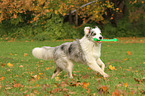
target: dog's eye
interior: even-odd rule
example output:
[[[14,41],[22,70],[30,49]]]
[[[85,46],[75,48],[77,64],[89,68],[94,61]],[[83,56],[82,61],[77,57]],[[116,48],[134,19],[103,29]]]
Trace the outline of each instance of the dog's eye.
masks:
[[[91,35],[94,36],[97,34],[93,32],[92,33]]]

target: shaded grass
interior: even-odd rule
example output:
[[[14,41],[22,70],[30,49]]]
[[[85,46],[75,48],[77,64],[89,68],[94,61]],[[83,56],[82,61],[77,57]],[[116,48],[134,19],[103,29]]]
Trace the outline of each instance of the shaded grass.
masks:
[[[0,42],[0,48],[1,52],[0,57],[1,66],[0,67],[0,95],[35,95],[41,95],[39,96],[46,95],[75,95],[73,96],[82,95],[110,95],[114,94],[131,95],[145,95],[145,87],[144,89],[145,83],[145,63],[144,65],[145,60],[145,56],[144,52],[145,44],[143,43],[102,43],[102,53],[101,58],[106,65],[105,72],[111,76],[108,78],[104,78],[100,75],[93,71],[85,65],[75,64],[73,72],[74,78],[72,79],[67,78],[66,72],[63,72],[53,80],[50,79],[52,74],[54,70],[55,65],[53,61],[46,61],[37,59],[32,56],[31,52],[34,47],[43,46],[56,46],[62,44],[64,41],[51,42],[47,41],[43,42],[35,41],[33,42]],[[110,70],[109,67],[110,65],[115,66],[116,70]],[[11,67],[6,64],[11,63],[13,66]],[[131,54],[126,53],[129,51]]]

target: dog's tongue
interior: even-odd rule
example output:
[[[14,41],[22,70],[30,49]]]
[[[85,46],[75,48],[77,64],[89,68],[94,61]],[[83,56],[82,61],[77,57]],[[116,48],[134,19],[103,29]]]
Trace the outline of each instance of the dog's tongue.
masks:
[[[97,43],[101,43],[101,41],[97,41]]]

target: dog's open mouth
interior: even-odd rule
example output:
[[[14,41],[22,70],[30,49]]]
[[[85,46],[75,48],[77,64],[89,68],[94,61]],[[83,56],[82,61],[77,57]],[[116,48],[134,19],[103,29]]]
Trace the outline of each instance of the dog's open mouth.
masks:
[[[97,43],[101,43],[101,41],[96,41]]]

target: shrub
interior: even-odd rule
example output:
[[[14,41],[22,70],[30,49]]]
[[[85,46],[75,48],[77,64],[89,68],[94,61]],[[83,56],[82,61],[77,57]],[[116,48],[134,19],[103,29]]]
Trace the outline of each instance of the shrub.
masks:
[[[46,20],[46,21],[44,20],[46,23],[41,26],[42,29],[44,29],[39,32],[37,32],[37,33],[34,37],[35,40],[41,40],[39,41],[48,40],[53,40],[68,39],[73,39],[78,37],[79,36],[77,32],[77,30],[73,29],[72,26],[67,23],[63,23],[63,18],[61,18],[61,17],[57,15],[53,15],[51,19]],[[36,27],[38,27],[37,25]],[[41,22],[42,24],[42,21]]]
[[[144,26],[144,23],[143,22],[139,22],[134,24],[129,22],[130,21],[126,18],[125,18],[118,20],[118,22],[117,27],[114,27],[110,24],[108,24],[104,25],[104,27],[102,31],[102,32],[104,36],[104,37],[108,38],[119,37],[128,37],[137,36],[141,36],[141,37],[145,36],[143,29],[144,30],[145,30],[143,26]]]

